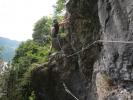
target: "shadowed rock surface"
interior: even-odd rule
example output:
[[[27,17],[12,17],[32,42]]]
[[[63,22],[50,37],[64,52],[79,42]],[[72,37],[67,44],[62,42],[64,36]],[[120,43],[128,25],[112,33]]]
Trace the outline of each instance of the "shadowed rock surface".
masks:
[[[133,1],[131,0],[87,0],[69,0],[67,4],[66,3],[67,11],[69,18],[69,22],[65,28],[66,33],[65,42],[63,42],[62,48],[65,54],[65,55],[60,51],[59,51],[51,56],[48,63],[43,64],[34,69],[32,73],[32,84],[35,91],[36,96],[36,100],[76,100],[73,96],[65,90],[64,83],[74,96],[76,96],[80,100],[133,100],[133,43],[117,43],[113,42],[108,44],[107,41],[133,41]],[[97,42],[90,46],[88,46],[98,40],[104,40],[104,42]],[[82,51],[72,56],[68,56],[80,50]]]

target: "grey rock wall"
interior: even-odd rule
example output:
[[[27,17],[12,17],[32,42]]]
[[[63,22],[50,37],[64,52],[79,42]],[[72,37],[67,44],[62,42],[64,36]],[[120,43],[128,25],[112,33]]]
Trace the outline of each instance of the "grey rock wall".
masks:
[[[106,76],[108,76],[112,82],[112,86],[113,85],[118,88],[113,88],[110,86],[108,86],[108,88],[112,88],[111,90],[107,91],[105,87],[104,93],[105,91],[106,93],[105,94],[101,94],[99,90],[98,94],[99,92],[99,100],[105,100],[103,99],[110,100],[131,100],[133,99],[132,95],[133,79],[133,58],[132,60],[133,54],[133,43],[123,43],[126,41],[133,41],[133,19],[133,1],[131,0],[99,0],[98,5],[98,11],[100,23],[102,27],[102,39],[106,41],[122,41],[119,43],[105,43],[107,42],[102,43],[103,45],[101,55],[98,62],[99,64],[96,68],[95,66],[95,71],[97,70],[99,73],[104,72],[106,73]],[[99,86],[98,84],[97,82],[97,86]],[[99,87],[96,88],[99,89]]]
[[[63,85],[65,83],[68,89],[72,92],[74,96],[80,100],[133,100],[133,52],[133,43],[119,43],[111,42],[107,43],[107,41],[133,41],[133,1],[131,0],[87,0],[69,0],[66,5],[67,11],[67,16],[69,16],[69,23],[65,26],[66,36],[63,40],[66,40],[63,43],[62,48],[65,54],[65,57],[62,51],[58,51],[57,53],[53,54],[48,63],[39,66],[33,70],[32,79],[33,87],[35,91],[37,100],[45,100],[43,99],[52,100],[76,100],[71,94],[66,91]],[[99,42],[93,43],[98,40],[104,40],[104,42]],[[92,45],[90,44],[95,43]]]

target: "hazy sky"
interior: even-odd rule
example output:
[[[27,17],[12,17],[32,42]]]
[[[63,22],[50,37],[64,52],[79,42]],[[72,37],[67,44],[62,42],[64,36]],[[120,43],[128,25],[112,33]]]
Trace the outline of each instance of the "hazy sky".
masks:
[[[51,7],[55,4],[56,0],[0,0],[0,36],[9,38],[14,40],[18,40],[20,41],[30,39],[32,36],[32,30],[35,22],[41,18],[42,17],[46,15],[51,15],[53,12],[53,7]]]

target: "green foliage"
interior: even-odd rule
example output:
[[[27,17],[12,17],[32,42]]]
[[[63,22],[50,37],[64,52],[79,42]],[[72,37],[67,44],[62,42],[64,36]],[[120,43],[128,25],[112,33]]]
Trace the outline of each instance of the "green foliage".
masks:
[[[60,16],[65,9],[65,0],[57,0],[56,5],[54,7],[55,9],[54,16]]]
[[[43,61],[47,59],[43,56],[47,56],[48,52],[48,45],[43,46],[45,47],[40,46],[35,42],[31,40],[26,41],[28,42],[22,42],[24,43],[20,44],[19,48],[16,50],[16,54],[13,60],[13,63],[17,64],[15,63],[20,62],[21,62],[26,60],[27,64],[26,62],[26,67],[28,63],[30,64],[34,62],[35,63],[43,59],[41,58],[44,57],[43,60]],[[28,58],[28,62],[27,60]],[[22,66],[24,66],[23,64]]]
[[[13,100],[12,96],[13,97],[15,97],[19,100],[20,100],[21,97],[21,100],[28,100],[28,99],[31,94],[31,93],[33,90],[31,86],[31,72],[34,67],[36,67],[35,64],[38,64],[48,61],[49,45],[49,44],[44,45],[46,46],[41,46],[36,43],[36,42],[32,40],[29,40],[25,42],[22,42],[16,51],[15,57],[13,58],[12,63],[12,70],[11,68],[10,73],[8,81],[8,95],[10,99],[8,100]]]
[[[44,45],[48,43],[49,43],[50,39],[50,32],[51,22],[51,18],[49,17],[43,17],[35,23],[35,26],[33,30],[34,31],[32,35],[34,41],[38,43],[40,45]]]
[[[17,49],[14,57],[12,60],[12,66],[9,72],[9,73],[7,81],[7,96],[8,94],[7,100],[14,100],[14,98],[18,100],[35,100],[34,95],[33,89],[31,85],[31,72],[36,66],[36,64],[40,64],[48,61],[48,57],[50,45],[50,34],[51,18],[47,17],[44,17],[37,21],[34,28],[33,36],[33,40],[29,40],[25,42],[22,42]],[[5,98],[4,96],[1,98]]]

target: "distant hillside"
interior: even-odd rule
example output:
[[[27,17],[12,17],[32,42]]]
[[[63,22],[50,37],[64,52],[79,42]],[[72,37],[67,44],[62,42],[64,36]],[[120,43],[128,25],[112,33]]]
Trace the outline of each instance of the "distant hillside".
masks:
[[[0,37],[0,47],[4,48],[3,49],[2,54],[2,59],[3,57],[4,61],[8,61],[12,59],[15,53],[15,49],[19,46],[20,42],[15,40],[11,40],[7,38]]]

